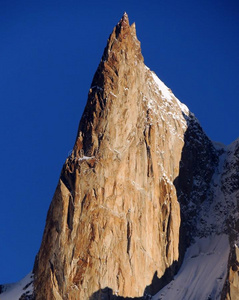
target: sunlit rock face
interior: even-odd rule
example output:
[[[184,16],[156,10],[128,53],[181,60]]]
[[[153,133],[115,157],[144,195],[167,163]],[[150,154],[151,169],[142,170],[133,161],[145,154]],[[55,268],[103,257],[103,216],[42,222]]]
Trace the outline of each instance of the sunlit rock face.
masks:
[[[145,66],[139,41],[136,36],[135,25],[129,25],[128,17],[125,13],[109,38],[100,63],[94,76],[83,115],[81,119],[73,151],[64,164],[56,191],[49,209],[43,239],[34,267],[35,280],[34,285],[36,300],[115,299],[140,299],[147,294],[154,295],[172,279],[180,266],[187,247],[194,243],[195,237],[202,238],[222,233],[230,235],[231,246],[236,237],[231,234],[236,227],[236,221],[230,228],[228,220],[232,213],[232,209],[227,217],[217,209],[223,204],[225,211],[231,204],[223,199],[230,193],[221,187],[229,174],[224,167],[226,149],[215,147],[206,135],[195,117],[173,94],[155,74]],[[236,275],[230,271],[231,264],[229,262],[227,275],[237,283]],[[224,291],[225,297],[229,292],[229,288],[225,284]],[[210,214],[216,217],[211,219]]]
[[[36,260],[35,273],[36,299],[98,299],[105,293],[127,297],[141,297],[146,287],[151,285],[154,276],[161,277],[164,273],[179,257],[180,208],[174,183],[179,173],[179,165],[184,144],[184,135],[187,125],[184,114],[188,114],[188,109],[178,101],[167,87],[145,66],[139,42],[136,36],[135,25],[129,25],[128,17],[125,13],[110,36],[101,61],[94,77],[89,93],[87,104],[80,123],[75,145],[63,168],[57,188],[48,213],[42,244]]]

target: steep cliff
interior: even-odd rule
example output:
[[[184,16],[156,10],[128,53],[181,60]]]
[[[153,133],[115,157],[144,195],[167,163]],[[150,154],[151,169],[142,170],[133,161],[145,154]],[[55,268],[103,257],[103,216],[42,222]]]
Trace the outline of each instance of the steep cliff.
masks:
[[[36,299],[98,299],[102,293],[131,297],[141,297],[146,287],[151,285],[154,277],[162,277],[167,269],[175,265],[179,258],[179,248],[180,208],[175,187],[173,183],[179,173],[179,166],[187,123],[184,115],[188,115],[188,109],[180,103],[161,81],[144,64],[139,42],[136,36],[135,25],[130,26],[127,15],[125,14],[110,36],[102,58],[93,80],[89,93],[87,104],[80,123],[75,145],[63,168],[57,188],[48,213],[42,244],[36,260],[35,273],[35,283]],[[152,286],[149,290],[153,291],[157,287]]]
[[[229,227],[229,219],[224,210],[229,210],[229,216],[235,213],[235,206],[230,199],[230,191],[225,191],[225,197],[218,196],[223,194],[222,182],[229,180],[224,167],[226,150],[213,144],[203,131],[197,120],[150,69],[145,66],[139,42],[136,36],[135,25],[129,25],[128,17],[125,13],[110,35],[100,63],[93,79],[73,150],[63,166],[58,185],[48,212],[42,243],[34,267],[35,278],[34,282],[35,296],[37,300],[54,299],[115,299],[140,298],[147,294],[154,295],[173,278],[181,264],[186,249],[201,238],[209,239],[213,245],[227,245],[228,235],[232,244],[236,237],[231,234],[237,225],[235,220]],[[223,279],[219,282],[214,283],[214,289],[220,294],[228,273],[234,282],[239,281],[230,269],[230,265],[224,268]],[[224,256],[226,263],[229,255],[228,247],[225,246]],[[224,284],[224,295],[230,294],[230,287]],[[222,239],[216,237],[224,232]],[[182,270],[188,270],[183,263]],[[233,194],[239,189],[237,184]],[[186,253],[194,253],[195,248]],[[182,299],[187,299],[182,291]],[[225,190],[227,185],[223,184]],[[224,209],[220,210],[222,204]]]

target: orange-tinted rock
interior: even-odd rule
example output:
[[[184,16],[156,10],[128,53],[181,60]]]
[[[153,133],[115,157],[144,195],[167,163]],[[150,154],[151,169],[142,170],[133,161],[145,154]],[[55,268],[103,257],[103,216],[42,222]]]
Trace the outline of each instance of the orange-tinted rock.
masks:
[[[173,265],[179,258],[180,207],[177,198],[176,190],[173,182],[178,175],[182,149],[184,145],[184,134],[187,127],[182,111],[188,112],[166,87],[144,64],[139,42],[136,36],[134,23],[131,27],[125,14],[110,36],[101,61],[95,75],[89,92],[88,101],[80,123],[76,141],[72,154],[67,159],[62,171],[58,185],[48,213],[43,239],[35,264],[35,291],[37,300],[54,299],[103,299],[104,295],[110,299],[115,295],[126,297],[142,297],[146,287],[151,285],[152,290],[156,289],[153,278],[163,276],[166,269]]]

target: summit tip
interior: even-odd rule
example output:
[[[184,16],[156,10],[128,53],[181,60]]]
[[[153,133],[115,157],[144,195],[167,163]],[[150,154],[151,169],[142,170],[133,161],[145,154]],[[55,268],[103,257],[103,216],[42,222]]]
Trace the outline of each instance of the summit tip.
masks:
[[[129,26],[129,20],[128,15],[125,11],[120,21],[119,20],[119,24],[128,24]]]
[[[122,18],[128,18],[128,15],[125,11]]]

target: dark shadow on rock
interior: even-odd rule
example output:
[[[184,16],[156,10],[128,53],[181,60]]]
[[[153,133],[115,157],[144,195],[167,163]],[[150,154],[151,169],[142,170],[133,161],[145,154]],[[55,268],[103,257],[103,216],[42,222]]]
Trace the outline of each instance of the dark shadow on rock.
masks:
[[[123,297],[115,295],[113,295],[113,292],[111,288],[106,287],[106,288],[100,290],[94,293],[90,298],[90,300],[129,300],[136,299],[140,300],[145,299],[142,297],[137,297],[133,298],[127,297]]]
[[[180,210],[181,222],[179,230],[179,257],[178,261],[174,261],[172,265],[166,269],[164,275],[159,279],[157,275],[156,271],[151,284],[145,288],[145,294],[154,295],[170,282],[178,272],[182,264],[186,250],[190,245],[197,230],[196,226],[196,222],[198,219],[198,214],[204,201],[212,199],[212,195],[210,189],[210,183],[216,167],[218,163],[218,154],[211,141],[204,132],[198,121],[191,112],[188,116],[183,113],[183,115],[187,123],[187,129],[184,134],[184,141],[179,168],[179,175],[173,182],[176,190],[177,196],[180,206]],[[191,209],[189,204],[192,204]]]
[[[179,268],[178,263],[179,262],[175,261],[174,262],[171,266],[166,269],[164,274],[163,276],[159,278],[157,272],[157,270],[154,274],[151,284],[145,288],[144,295],[154,295],[160,291],[160,290],[170,282],[178,271]]]
[[[184,135],[184,145],[182,152],[178,177],[174,181],[174,185],[176,189],[177,196],[180,206],[181,219],[180,236],[179,252],[181,256],[179,260],[182,259],[186,249],[191,243],[197,231],[197,222],[200,222],[204,220],[198,220],[199,213],[203,204],[206,200],[210,202],[213,198],[212,190],[210,188],[210,183],[216,167],[219,161],[219,156],[217,151],[210,140],[204,132],[198,121],[191,112],[188,116],[183,113],[183,115],[187,123],[187,129]]]
[[[157,275],[157,271],[155,272],[150,285],[146,286],[144,293],[141,297],[126,297],[118,296],[114,294],[112,289],[108,287],[99,290],[93,294],[90,298],[90,300],[143,300],[148,300],[152,299],[152,295],[154,295],[157,293],[166,285],[172,280],[175,274],[178,270],[178,262],[175,261],[169,268],[167,268],[163,276],[160,279]]]

